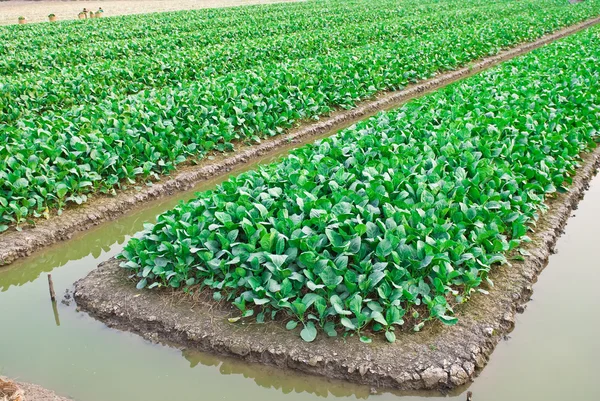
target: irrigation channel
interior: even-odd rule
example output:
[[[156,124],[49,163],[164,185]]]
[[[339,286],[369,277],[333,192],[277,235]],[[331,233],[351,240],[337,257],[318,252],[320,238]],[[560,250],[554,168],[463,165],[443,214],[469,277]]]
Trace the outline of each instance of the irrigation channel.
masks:
[[[190,198],[196,191],[209,189],[225,177],[222,176],[177,196],[147,204],[144,208],[44,250],[0,270],[0,300],[2,319],[0,330],[0,374],[39,384],[80,401],[114,401],[179,399],[230,400],[314,400],[324,397],[330,398],[391,400],[401,396],[403,400],[436,399],[465,399],[467,389],[474,393],[474,400],[585,401],[600,399],[595,372],[600,356],[600,324],[591,306],[600,303],[600,293],[596,288],[600,275],[595,254],[596,238],[600,237],[600,175],[595,178],[557,246],[558,253],[551,257],[549,265],[534,288],[533,298],[524,314],[518,316],[516,327],[509,339],[498,346],[487,366],[471,386],[444,396],[438,393],[423,394],[387,393],[371,395],[369,388],[290,373],[264,366],[251,365],[235,360],[148,342],[133,334],[111,329],[76,309],[75,303],[51,305],[46,273],[52,272],[58,299],[71,289],[73,282],[84,276],[99,263],[117,254],[129,238],[142,230],[144,221],[153,221],[156,215],[174,206],[178,201]]]

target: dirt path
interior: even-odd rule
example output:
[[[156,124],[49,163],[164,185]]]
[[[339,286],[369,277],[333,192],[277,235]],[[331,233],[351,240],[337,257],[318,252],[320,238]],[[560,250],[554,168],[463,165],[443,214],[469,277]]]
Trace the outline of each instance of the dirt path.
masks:
[[[24,16],[29,23],[48,21],[48,15],[54,12],[58,21],[63,20],[77,19],[80,11],[84,8],[95,11],[101,6],[104,11],[104,17],[122,15],[183,10],[236,6],[244,5],[289,2],[299,0],[176,0],[126,0],[54,1],[50,0],[34,1],[18,0],[14,1],[0,1],[0,25],[17,24],[19,16]]]
[[[249,146],[240,146],[235,153],[217,155],[214,160],[205,159],[196,166],[183,167],[171,176],[163,177],[161,181],[149,187],[145,186],[139,191],[130,190],[121,192],[115,197],[96,196],[82,206],[69,209],[57,216],[41,221],[33,228],[25,228],[21,231],[7,231],[0,235],[0,266],[6,265],[18,259],[29,255],[38,249],[72,237],[76,233],[82,232],[105,221],[112,220],[141,206],[145,202],[189,189],[203,181],[221,176],[225,177],[232,169],[282,154],[298,146],[333,134],[339,130],[371,116],[382,110],[395,108],[412,99],[494,66],[502,62],[526,53],[559,39],[600,23],[600,16],[566,28],[532,42],[521,45],[492,56],[470,64],[466,67],[439,75],[435,78],[412,85],[401,91],[385,93],[372,100],[366,101],[352,109],[335,112],[331,116],[322,118],[319,122],[305,124],[287,133],[264,141],[257,145]]]

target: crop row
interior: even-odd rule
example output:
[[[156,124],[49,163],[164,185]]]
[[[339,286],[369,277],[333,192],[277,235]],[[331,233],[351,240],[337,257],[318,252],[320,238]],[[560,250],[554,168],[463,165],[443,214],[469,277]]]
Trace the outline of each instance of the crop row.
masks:
[[[25,50],[31,43],[22,43],[20,38],[13,41],[12,48],[5,49],[6,55],[0,62],[0,73],[6,75],[40,71],[47,68],[60,68],[69,67],[107,60],[115,61],[141,56],[153,56],[185,48],[200,49],[205,45],[231,43],[241,39],[252,37],[257,38],[326,28],[358,23],[378,23],[390,18],[425,17],[436,13],[457,12],[456,0],[448,1],[441,5],[430,0],[426,2],[410,1],[402,5],[401,9],[395,9],[392,5],[398,5],[398,0],[379,0],[370,6],[363,1],[344,3],[343,6],[326,7],[318,2],[291,4],[279,9],[248,7],[246,12],[217,18],[185,19],[184,25],[173,32],[154,33],[149,30],[132,37],[128,35],[123,39],[102,41],[86,46],[76,41],[59,46],[45,40],[42,49]],[[73,25],[64,35],[69,36],[80,35]],[[157,23],[164,25],[177,23],[178,18],[171,18]],[[407,8],[411,7],[410,15],[402,15]],[[480,0],[470,0],[471,5],[476,3]],[[96,22],[102,26],[105,20]],[[326,4],[336,5],[335,1]],[[143,26],[136,27],[143,30]],[[522,6],[517,9],[527,8]]]
[[[108,44],[126,44],[130,41],[134,41],[142,37],[163,37],[184,35],[195,32],[201,33],[214,27],[229,28],[233,25],[246,25],[253,19],[262,19],[268,24],[274,18],[284,19],[288,12],[304,12],[306,2],[296,4],[272,4],[267,7],[257,6],[214,9],[206,9],[183,12],[169,12],[111,17],[105,19],[93,21],[65,21],[50,27],[43,24],[33,24],[17,28],[10,26],[0,28],[0,54],[10,54],[21,49],[25,52],[37,52],[49,49],[55,50],[61,47],[81,47],[86,44],[101,47]]]
[[[493,266],[505,262],[527,237],[530,227],[546,208],[544,200],[566,190],[581,160],[580,153],[594,149],[599,138],[600,108],[600,71],[596,68],[600,59],[600,30],[593,29],[553,44],[444,89],[360,123],[314,145],[301,147],[281,161],[231,178],[212,191],[199,193],[197,198],[159,216],[155,225],[147,228],[142,237],[130,240],[122,254],[122,266],[138,276],[138,288],[167,286],[178,287],[201,286],[238,307],[243,317],[255,315],[259,322],[284,314],[289,329],[302,325],[301,337],[312,342],[319,327],[332,336],[341,332],[362,334],[362,341],[370,341],[364,332],[383,331],[389,341],[395,341],[394,329],[408,317],[417,331],[431,318],[451,325],[457,321],[451,306],[464,301],[484,283],[491,285],[489,274]]]
[[[0,91],[0,104],[4,105],[0,118],[0,123],[14,121],[26,114],[38,113],[49,109],[56,110],[85,102],[98,102],[107,97],[120,98],[147,88],[184,84],[188,81],[204,79],[242,69],[250,69],[257,64],[270,64],[280,62],[289,62],[299,59],[327,54],[331,51],[336,51],[384,41],[392,41],[408,35],[417,29],[421,32],[436,29],[449,29],[456,22],[456,18],[440,17],[425,19],[385,19],[351,24],[346,22],[332,23],[327,27],[316,30],[301,30],[274,36],[264,35],[245,35],[233,43],[223,43],[197,48],[193,42],[172,52],[162,51],[160,57],[143,55],[132,59],[111,60],[84,65],[76,65],[54,70],[41,76],[37,72],[6,77]],[[467,16],[461,16],[461,21],[468,22]],[[473,18],[479,17],[479,13],[473,12]],[[162,46],[159,41],[155,46]],[[221,35],[211,35],[217,38]]]
[[[411,16],[406,19],[391,18],[369,22],[334,24],[324,29],[267,37],[247,37],[232,44],[228,43],[206,47],[199,51],[195,48],[183,47],[176,51],[166,53],[161,57],[139,57],[118,62],[111,60],[83,66],[79,65],[55,70],[41,76],[36,73],[24,74],[8,77],[0,90],[0,104],[4,105],[0,111],[0,123],[13,123],[17,120],[47,111],[55,111],[84,103],[97,103],[109,97],[113,101],[145,89],[186,85],[193,81],[199,81],[241,70],[251,69],[258,65],[293,62],[300,59],[323,56],[331,52],[347,51],[370,44],[398,41],[408,37],[427,37],[433,31],[451,31],[459,21],[464,27],[473,26],[476,30],[482,15],[478,10],[464,11],[457,10],[453,13],[440,14],[425,18]],[[532,20],[526,11],[494,6],[485,13],[493,21],[495,26],[505,26],[505,20],[512,26],[525,25],[532,26]],[[545,30],[552,30],[561,25],[543,23],[555,15],[552,11],[544,10],[545,15],[536,14],[533,26],[538,25]]]
[[[109,96],[97,104],[79,105],[67,110],[19,120],[15,126],[4,125],[0,147],[0,232],[12,224],[19,225],[32,217],[47,216],[55,209],[61,210],[68,202],[81,204],[94,192],[112,193],[123,184],[157,178],[187,159],[194,161],[212,151],[232,151],[234,142],[242,140],[258,141],[263,137],[276,135],[299,121],[328,113],[335,107],[351,107],[358,101],[369,97],[380,91],[400,88],[411,82],[431,77],[440,71],[452,69],[511,45],[534,38],[567,22],[584,18],[592,8],[562,7],[549,16],[541,7],[537,14],[533,12],[506,20],[489,21],[484,18],[491,7],[480,1],[480,19],[473,23],[473,14],[464,10],[454,16],[455,28],[432,31],[425,29],[417,35],[400,37],[393,41],[374,42],[350,49],[329,50],[323,55],[280,63],[255,64],[251,70],[237,70],[227,74],[211,76],[179,86],[148,90],[122,98]],[[343,3],[322,3],[322,5],[343,7]]]
[[[7,76],[0,88],[1,122],[13,122],[22,115],[57,109],[85,102],[96,102],[113,95],[123,96],[148,88],[179,84],[187,80],[202,79],[207,74],[223,74],[234,68],[252,68],[254,63],[281,61],[288,53],[291,58],[317,56],[342,47],[348,49],[361,44],[377,42],[421,34],[432,29],[449,29],[447,25],[466,24],[474,20],[480,27],[482,11],[477,8],[463,10],[458,7],[443,13],[431,6],[423,5],[412,11],[409,18],[401,18],[386,8],[370,11],[366,19],[364,9],[347,10],[341,15],[322,14],[305,16],[299,15],[290,21],[263,21],[259,33],[251,33],[257,27],[247,23],[225,31],[220,27],[198,33],[193,32],[194,38],[174,35],[168,37],[146,38],[115,45],[116,50],[124,53],[119,56],[109,49],[77,46],[60,48],[61,54],[38,56],[30,54],[22,60],[21,53],[16,53],[17,62],[6,57],[4,61],[20,71],[29,71],[23,64],[30,58],[39,63],[39,67],[50,71],[40,76],[37,70]],[[485,7],[486,18],[501,26],[500,19],[513,21],[524,15],[530,18],[520,22],[532,28],[543,27],[541,34],[578,21],[598,12],[594,4],[586,8],[569,9],[552,1],[544,7],[530,2],[517,5],[500,3]],[[278,28],[276,33],[269,29],[269,23]],[[532,26],[531,15],[539,19]],[[46,59],[52,60],[52,66],[45,63]],[[372,32],[368,27],[373,27],[378,32]],[[90,54],[97,58],[87,60]],[[332,36],[339,31],[340,37]]]

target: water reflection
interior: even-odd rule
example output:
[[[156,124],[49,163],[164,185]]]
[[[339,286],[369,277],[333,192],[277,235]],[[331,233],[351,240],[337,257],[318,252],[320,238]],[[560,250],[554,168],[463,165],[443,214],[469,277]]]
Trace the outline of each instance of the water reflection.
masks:
[[[38,252],[32,257],[21,260],[0,269],[0,292],[6,291],[12,286],[20,286],[35,280],[43,273],[50,273],[55,269],[88,256],[98,259],[103,252],[108,252],[116,245],[123,245],[130,234],[143,229],[143,220],[138,216],[131,221],[117,221],[92,230],[83,235],[83,238],[78,238],[65,243],[60,243]]]
[[[347,382],[308,375],[270,366],[246,363],[237,359],[215,355],[187,348],[181,351],[182,356],[188,361],[191,369],[199,365],[217,367],[222,375],[241,375],[245,378],[251,379],[260,387],[279,390],[284,394],[297,393],[305,393],[324,398],[332,397],[341,398],[367,399],[375,394],[399,397],[440,398],[445,397],[437,391],[385,391],[377,392],[377,390]],[[453,390],[444,395],[448,397],[457,397],[464,393],[470,387],[471,383]]]
[[[99,263],[118,253],[126,240],[162,211],[173,206],[179,199],[154,203],[135,214],[101,226],[85,234],[0,270],[0,306],[2,313],[0,328],[0,373],[35,382],[81,401],[124,401],[139,400],[154,401],[177,398],[178,401],[217,400],[305,401],[326,398],[364,399],[371,397],[369,388],[293,373],[277,368],[249,364],[188,349],[183,351],[163,345],[152,344],[133,334],[110,329],[83,313],[78,313],[74,304],[51,303],[48,296],[48,282],[42,273],[52,271],[56,294],[60,298],[73,282],[84,276]],[[595,367],[600,356],[600,322],[589,308],[600,303],[600,292],[596,289],[600,276],[595,250],[600,233],[600,177],[597,177],[582,202],[575,218],[571,219],[553,257],[534,288],[534,298],[518,321],[509,341],[500,343],[488,366],[470,387],[474,394],[474,401],[524,400],[529,401],[590,401],[600,399],[600,389],[596,384]],[[465,400],[465,387],[449,394],[411,392],[378,394],[375,399],[411,401],[427,398]],[[17,329],[6,330],[7,321]],[[192,190],[183,197],[194,195]]]
[[[60,318],[57,306],[57,302],[55,301],[51,301],[53,312],[54,317],[56,326],[60,326]]]
[[[217,356],[192,349],[185,349],[180,353],[189,362],[192,369],[198,365],[217,367],[220,373],[224,375],[241,375],[247,379],[251,379],[260,387],[279,390],[284,394],[297,393],[306,393],[325,398],[329,396],[338,397],[354,397],[358,399],[367,399],[370,392],[367,387],[303,374],[295,374],[291,375],[288,371],[270,366],[254,364],[248,364],[232,358]]]

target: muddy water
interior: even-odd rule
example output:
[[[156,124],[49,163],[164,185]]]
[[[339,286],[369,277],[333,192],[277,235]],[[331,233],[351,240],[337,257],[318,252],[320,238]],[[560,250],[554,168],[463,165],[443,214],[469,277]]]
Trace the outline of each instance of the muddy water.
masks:
[[[455,399],[464,401],[466,388],[444,397],[437,393],[370,395],[368,388],[283,372],[269,367],[251,366],[234,360],[147,342],[134,335],[113,330],[77,311],[75,305],[58,304],[55,311],[49,300],[46,273],[51,272],[57,292],[61,297],[74,281],[82,277],[99,263],[118,253],[127,239],[141,230],[145,221],[153,220],[157,214],[175,205],[178,200],[192,197],[194,190],[176,198],[153,203],[131,215],[103,225],[66,243],[62,243],[6,268],[0,268],[0,374],[37,383],[80,401],[182,400],[313,400],[324,398],[391,400]],[[600,280],[600,264],[596,256],[597,239],[600,234],[600,177],[596,177],[558,244],[556,253],[534,288],[533,298],[524,314],[519,316],[516,328],[508,341],[502,342],[492,356],[491,362],[469,388],[474,394],[474,401],[565,401],[590,401],[600,399],[600,388],[597,384],[596,365],[600,357],[600,323],[595,305],[600,304],[600,292],[596,288]],[[195,190],[210,189],[216,182],[207,182]]]

